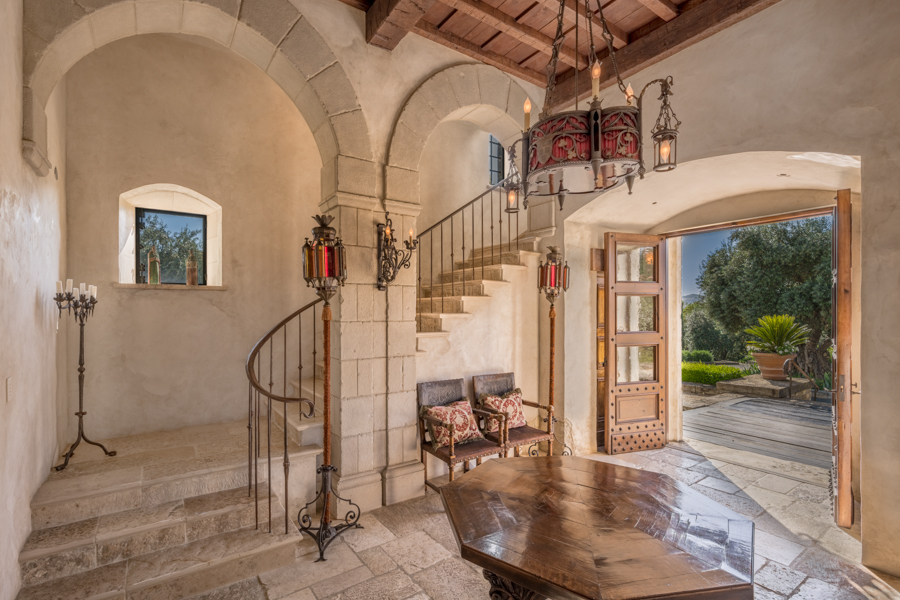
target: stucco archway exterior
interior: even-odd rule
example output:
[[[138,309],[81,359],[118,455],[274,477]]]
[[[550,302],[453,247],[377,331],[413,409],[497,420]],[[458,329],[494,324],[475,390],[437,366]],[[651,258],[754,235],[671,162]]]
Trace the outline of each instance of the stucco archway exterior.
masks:
[[[313,132],[322,160],[322,199],[327,200],[338,192],[374,196],[375,169],[367,124],[353,85],[336,57],[312,25],[290,3],[265,0],[245,2],[190,2],[182,0],[108,0],[86,3],[87,9],[75,3],[49,3],[43,0],[28,0],[24,3],[23,52],[23,156],[39,175],[47,175],[51,166],[47,156],[47,119],[44,111],[51,92],[68,70],[90,52],[113,41],[135,35],[155,33],[168,33],[200,36],[229,48],[264,71],[281,87],[296,106]]]

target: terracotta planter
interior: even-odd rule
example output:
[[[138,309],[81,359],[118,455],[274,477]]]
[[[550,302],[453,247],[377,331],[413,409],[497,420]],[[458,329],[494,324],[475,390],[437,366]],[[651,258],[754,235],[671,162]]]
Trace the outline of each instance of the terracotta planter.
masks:
[[[796,358],[796,354],[782,355],[771,353],[751,353],[760,368],[762,377],[768,380],[788,380],[784,373],[784,363],[789,360]]]

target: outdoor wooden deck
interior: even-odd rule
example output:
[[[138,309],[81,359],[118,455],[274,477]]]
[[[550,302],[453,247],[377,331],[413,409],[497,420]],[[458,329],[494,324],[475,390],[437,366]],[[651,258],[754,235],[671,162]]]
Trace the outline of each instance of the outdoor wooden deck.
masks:
[[[823,403],[753,398],[738,398],[702,408],[685,411],[683,415],[684,437],[819,467],[831,468],[831,406]]]

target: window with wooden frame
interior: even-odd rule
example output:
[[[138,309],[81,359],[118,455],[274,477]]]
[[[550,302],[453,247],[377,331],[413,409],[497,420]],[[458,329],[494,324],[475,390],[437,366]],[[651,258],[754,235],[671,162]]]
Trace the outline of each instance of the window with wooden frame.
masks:
[[[504,162],[505,154],[502,144],[495,138],[490,135],[489,142],[489,160],[490,184],[495,185],[504,179],[505,173],[505,167]]]

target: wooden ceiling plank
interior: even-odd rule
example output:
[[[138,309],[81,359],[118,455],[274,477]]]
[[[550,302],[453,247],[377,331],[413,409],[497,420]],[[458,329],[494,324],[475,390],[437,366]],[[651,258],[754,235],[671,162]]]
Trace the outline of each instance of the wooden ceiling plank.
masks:
[[[692,7],[688,10],[683,8],[679,16],[641,38],[636,40],[616,53],[619,70],[624,81],[642,70],[775,4],[781,0],[707,0]],[[574,75],[557,79],[557,98],[554,102],[554,111],[564,108],[573,102],[575,81]],[[616,84],[610,57],[602,58],[601,90]],[[579,74],[579,96],[585,99],[591,92],[590,74],[585,70]],[[639,85],[634,90],[639,91]]]
[[[517,40],[530,46],[535,49],[550,53],[552,49],[553,42],[552,38],[537,30],[517,22],[513,17],[481,0],[441,0],[444,4],[469,15]],[[570,48],[563,45],[560,49],[560,59],[573,67],[576,63],[576,52]],[[580,65],[587,65],[586,57],[581,56],[577,59]]]
[[[586,30],[586,15],[583,3],[576,0],[565,0],[564,19],[573,24],[575,23],[576,10],[578,15],[579,25]],[[608,28],[613,38],[613,43],[614,47],[619,48],[623,47],[629,43],[628,33],[607,19]],[[593,15],[592,22],[594,31],[595,39],[600,39],[600,35],[602,31],[602,24],[598,15]],[[558,14],[559,0],[537,0],[547,8],[553,10],[554,14]]]
[[[392,51],[411,28],[420,21],[436,0],[375,0],[366,12],[366,39],[368,43]]]
[[[363,12],[367,11],[370,6],[370,2],[366,0],[339,0],[343,3],[363,11]]]
[[[661,18],[667,21],[674,19],[679,14],[679,10],[677,6],[668,0],[639,0],[642,4],[652,11]]]
[[[542,86],[546,84],[546,79],[544,75],[535,70],[523,67],[506,57],[496,53],[482,49],[481,47],[459,36],[438,30],[435,26],[425,21],[421,21],[412,28],[413,32],[430,40],[513,75],[531,83]]]

